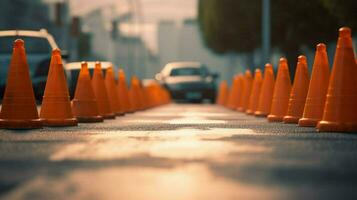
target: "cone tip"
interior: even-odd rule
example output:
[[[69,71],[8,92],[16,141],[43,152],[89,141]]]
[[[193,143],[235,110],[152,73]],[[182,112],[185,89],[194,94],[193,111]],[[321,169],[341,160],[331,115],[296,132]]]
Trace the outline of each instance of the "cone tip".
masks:
[[[14,48],[19,48],[24,46],[24,41],[21,39],[16,39],[14,42]]]
[[[339,37],[351,37],[351,29],[348,27],[341,27],[339,30]]]
[[[307,61],[306,56],[302,55],[301,55],[298,57],[298,62],[305,63],[307,62],[306,59]]]
[[[287,63],[287,59],[283,57],[282,58],[281,57],[279,61],[281,62],[279,63]]]
[[[61,53],[59,49],[57,48],[56,48],[52,50],[52,54],[55,55],[57,55],[61,56]]]
[[[83,61],[82,60],[81,65],[82,68],[87,67],[88,63],[87,65],[87,62]]]
[[[319,43],[316,48],[318,52],[319,51],[325,51],[326,49],[326,45],[323,43]]]
[[[96,61],[95,64],[95,68],[100,69],[101,69],[101,63],[98,61]]]
[[[272,65],[271,63],[266,63],[265,66],[265,68],[269,68],[273,66]]]

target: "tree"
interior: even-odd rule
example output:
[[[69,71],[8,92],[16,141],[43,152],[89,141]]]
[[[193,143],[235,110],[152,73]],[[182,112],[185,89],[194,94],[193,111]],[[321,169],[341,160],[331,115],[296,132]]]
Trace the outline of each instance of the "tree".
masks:
[[[320,42],[327,42],[332,40],[336,40],[338,28],[342,26],[347,22],[351,24],[355,23],[354,10],[357,4],[357,0],[346,0],[347,4],[343,4],[339,0],[317,0],[309,1],[287,0],[271,0],[271,15],[272,45],[280,49],[288,59],[290,64],[290,74],[293,75],[295,71],[296,59],[300,53],[300,47],[304,45],[315,49],[315,45]],[[256,1],[240,0],[199,0],[199,22],[206,45],[218,53],[225,53],[230,51],[241,52],[247,52],[260,47],[261,43],[260,39],[261,25],[261,0]]]
[[[232,51],[237,52],[248,52],[253,50],[260,44],[261,36],[261,27],[259,21],[261,17],[261,0],[199,0],[199,23],[205,40],[208,47],[212,48],[217,53],[224,53]]]

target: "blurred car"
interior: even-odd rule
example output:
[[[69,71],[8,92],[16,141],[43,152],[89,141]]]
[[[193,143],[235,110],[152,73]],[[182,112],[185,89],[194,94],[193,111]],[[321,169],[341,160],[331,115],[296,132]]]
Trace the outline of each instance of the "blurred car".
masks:
[[[66,63],[64,66],[64,67],[68,74],[69,72],[69,76],[67,76],[68,82],[69,91],[71,98],[73,98],[77,82],[77,81],[81,67],[81,62],[69,62],[71,63]],[[102,69],[104,75],[105,74],[105,70],[109,67],[113,67],[114,69],[114,74],[116,79],[117,79],[117,75],[118,67],[116,66],[111,62],[108,62],[104,61],[106,62],[101,62],[100,61]],[[91,75],[93,75],[93,71],[95,66],[95,62],[93,61],[89,61],[88,63],[87,61],[89,72],[90,70]]]
[[[28,30],[8,30],[0,31],[0,74],[0,94],[2,98],[4,91],[7,79],[8,70],[12,54],[13,42],[17,39],[22,39],[25,41],[25,45],[27,61],[29,65],[30,76],[32,80],[35,96],[37,100],[41,100],[43,95],[44,90],[47,78],[51,55],[52,49],[59,48],[52,35],[48,33],[44,28],[38,31]],[[69,56],[67,55],[62,55],[64,59],[63,61],[65,64],[65,59]],[[62,54],[64,53],[62,50]]]
[[[210,73],[206,66],[201,63],[197,62],[176,62],[172,63],[169,63],[164,67],[160,73],[156,74],[155,78],[170,91],[171,97],[175,100],[180,101],[197,102],[201,102],[206,99],[213,103],[215,101],[216,93],[216,85],[215,83],[218,76],[217,74]]]

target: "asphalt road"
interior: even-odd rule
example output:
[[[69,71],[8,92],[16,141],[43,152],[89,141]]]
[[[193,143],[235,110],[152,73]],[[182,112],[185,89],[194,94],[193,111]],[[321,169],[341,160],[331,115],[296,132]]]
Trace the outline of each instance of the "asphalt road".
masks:
[[[180,105],[172,104],[161,107],[128,115],[96,124],[81,124],[77,127],[63,128],[44,128],[40,130],[24,131],[0,130],[0,199],[141,199],[275,199],[357,199],[357,134],[327,133],[316,133],[313,128],[305,128],[279,123],[269,123],[263,118],[257,118],[212,105]]]

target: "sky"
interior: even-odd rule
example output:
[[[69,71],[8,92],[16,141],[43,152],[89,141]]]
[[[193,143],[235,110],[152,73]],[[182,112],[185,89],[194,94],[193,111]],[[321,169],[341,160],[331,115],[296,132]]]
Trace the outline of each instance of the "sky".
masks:
[[[153,52],[157,51],[156,25],[159,21],[164,20],[173,20],[179,22],[187,18],[192,18],[196,17],[197,13],[197,0],[135,0],[141,4],[138,8],[139,13],[141,13],[141,19],[142,25],[136,29],[138,34],[140,34],[148,46]],[[125,13],[128,9],[128,2],[134,0],[69,0],[70,2],[71,13],[77,15],[82,15],[90,11],[99,7],[107,8],[111,8],[113,13]],[[123,32],[128,32],[133,33],[133,27],[129,24],[125,24],[120,27]]]

